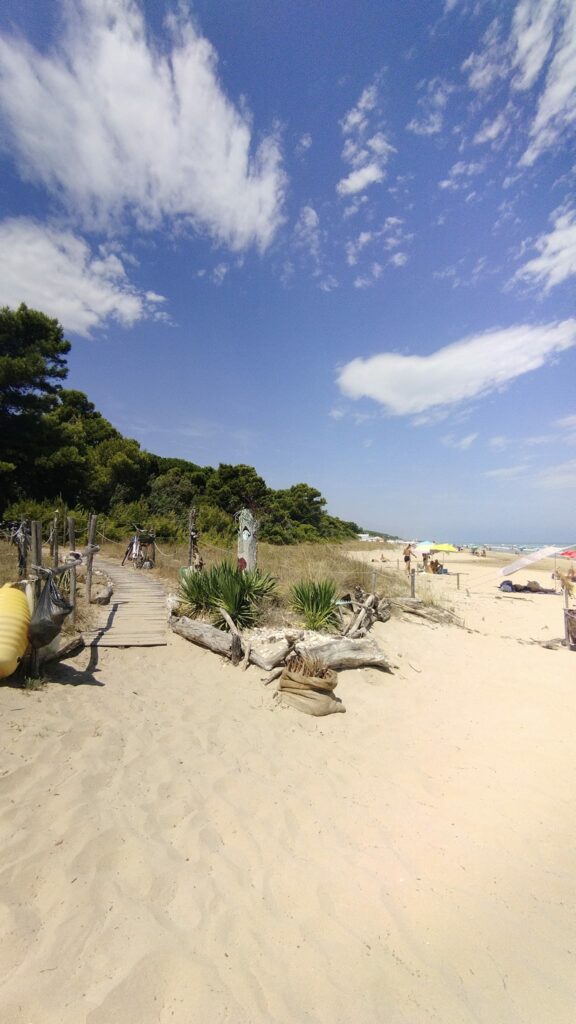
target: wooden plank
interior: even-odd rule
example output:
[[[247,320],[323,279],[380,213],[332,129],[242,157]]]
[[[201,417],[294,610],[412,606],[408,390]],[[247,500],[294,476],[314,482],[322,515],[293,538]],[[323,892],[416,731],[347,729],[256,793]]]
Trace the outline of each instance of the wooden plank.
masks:
[[[134,568],[115,565],[104,558],[98,558],[99,565],[115,586],[111,602],[103,611],[105,618],[99,628],[91,628],[83,633],[88,646],[117,647],[142,646],[163,646],[167,644],[167,615],[165,591],[162,586],[155,581],[134,573]]]

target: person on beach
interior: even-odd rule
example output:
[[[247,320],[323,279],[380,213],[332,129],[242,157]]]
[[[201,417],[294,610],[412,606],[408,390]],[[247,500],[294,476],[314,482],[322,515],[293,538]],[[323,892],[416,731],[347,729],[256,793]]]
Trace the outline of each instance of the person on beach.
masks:
[[[408,544],[403,551],[403,555],[406,572],[410,574],[411,561],[411,557],[418,558],[412,548],[412,544]]]

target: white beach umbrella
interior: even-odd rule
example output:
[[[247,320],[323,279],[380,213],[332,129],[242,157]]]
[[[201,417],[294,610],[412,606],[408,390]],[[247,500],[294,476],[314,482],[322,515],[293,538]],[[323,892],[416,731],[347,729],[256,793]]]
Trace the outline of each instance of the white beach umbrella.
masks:
[[[510,564],[500,569],[501,575],[507,576],[529,565],[546,558],[553,557],[566,549],[559,547],[551,546],[542,548],[532,552]]]

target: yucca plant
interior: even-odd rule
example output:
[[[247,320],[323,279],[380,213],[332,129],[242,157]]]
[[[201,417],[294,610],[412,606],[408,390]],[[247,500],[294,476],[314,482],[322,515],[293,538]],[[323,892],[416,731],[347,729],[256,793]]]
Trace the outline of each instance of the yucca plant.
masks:
[[[329,578],[322,580],[303,580],[293,586],[291,593],[291,602],[293,610],[303,616],[306,628],[313,630],[328,630],[338,625],[339,621],[337,606],[337,591],[335,582]]]
[[[179,574],[179,596],[181,600],[181,609],[184,614],[194,617],[202,613],[211,611],[213,607],[210,583],[211,570],[200,572],[186,568],[181,568]]]
[[[269,574],[255,570],[244,572],[227,562],[222,562],[203,572],[195,572],[188,570],[180,570],[180,594],[184,612],[195,616],[202,613],[209,613],[219,628],[228,628],[223,618],[219,613],[219,609],[224,609],[238,628],[247,628],[253,626],[258,620],[264,598],[272,594],[276,586],[276,580]]]

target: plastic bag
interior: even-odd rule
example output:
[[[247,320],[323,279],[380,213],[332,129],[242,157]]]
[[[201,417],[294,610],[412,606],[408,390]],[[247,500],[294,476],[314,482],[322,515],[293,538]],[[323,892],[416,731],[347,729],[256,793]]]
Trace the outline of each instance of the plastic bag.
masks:
[[[35,648],[40,648],[50,643],[58,634],[61,630],[64,619],[74,608],[60,592],[51,575],[46,581],[35,609],[29,627],[29,638],[31,645]]]

